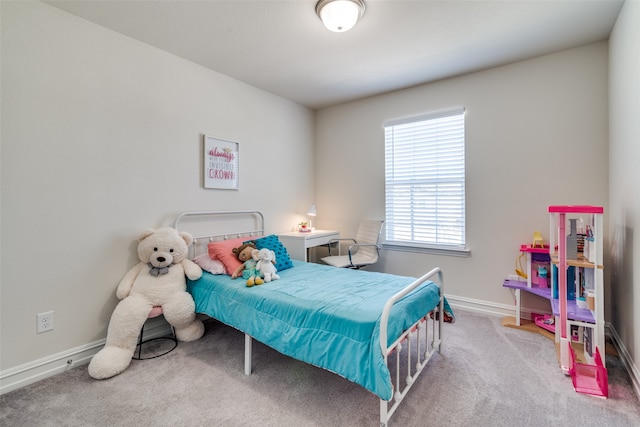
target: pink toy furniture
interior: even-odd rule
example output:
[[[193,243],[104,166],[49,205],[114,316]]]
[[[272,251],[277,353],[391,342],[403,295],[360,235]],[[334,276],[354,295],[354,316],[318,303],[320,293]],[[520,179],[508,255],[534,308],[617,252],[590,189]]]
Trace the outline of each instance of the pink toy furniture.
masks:
[[[595,365],[584,364],[575,362],[575,352],[571,346],[569,346],[571,357],[569,371],[575,391],[578,392],[608,398],[608,374],[606,369],[603,365],[602,359],[598,348],[596,348],[595,359]]]
[[[553,263],[558,265],[558,298],[551,301],[557,317],[556,326],[556,342],[559,343],[561,368],[564,373],[571,376],[577,392],[595,394],[606,397],[608,392],[608,380],[604,360],[600,357],[605,348],[604,332],[603,281],[602,251],[603,227],[603,208],[598,206],[548,206],[550,216],[551,232],[550,244]],[[594,310],[582,309],[578,307],[575,300],[568,300],[567,283],[567,270],[569,266],[583,270],[590,277],[596,301]],[[570,220],[573,229],[576,217],[583,219],[594,231],[594,245],[593,262],[589,262],[582,254],[577,253],[569,257],[567,251],[567,225]],[[575,351],[571,344],[572,340],[571,326],[583,328],[584,363],[576,363]],[[558,238],[556,254],[554,240]]]

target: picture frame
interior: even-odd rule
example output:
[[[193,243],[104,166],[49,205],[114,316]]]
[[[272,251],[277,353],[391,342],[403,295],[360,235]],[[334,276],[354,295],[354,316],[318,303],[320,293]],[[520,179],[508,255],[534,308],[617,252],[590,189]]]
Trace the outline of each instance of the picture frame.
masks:
[[[226,189],[239,190],[239,143],[223,139],[208,135],[203,135],[203,157],[204,163],[203,186],[207,189]]]

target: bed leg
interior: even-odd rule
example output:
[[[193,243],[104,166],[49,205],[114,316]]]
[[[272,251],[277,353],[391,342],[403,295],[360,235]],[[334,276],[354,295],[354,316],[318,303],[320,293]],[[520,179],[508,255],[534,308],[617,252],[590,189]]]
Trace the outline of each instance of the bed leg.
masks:
[[[252,370],[252,338],[249,334],[245,334],[245,350],[244,371],[245,375],[250,375]]]
[[[438,324],[438,353],[442,355],[442,337],[444,321],[444,296],[442,295],[440,299],[439,308],[439,310],[440,314]]]
[[[389,420],[388,407],[388,402],[381,399],[380,400],[380,411],[379,426],[382,427],[386,427]]]

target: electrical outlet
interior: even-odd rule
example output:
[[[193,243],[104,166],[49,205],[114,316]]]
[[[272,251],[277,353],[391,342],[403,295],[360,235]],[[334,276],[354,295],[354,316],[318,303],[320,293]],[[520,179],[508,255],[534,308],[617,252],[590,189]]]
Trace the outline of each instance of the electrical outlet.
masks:
[[[41,333],[49,331],[54,329],[54,312],[52,311],[37,314],[37,333]]]

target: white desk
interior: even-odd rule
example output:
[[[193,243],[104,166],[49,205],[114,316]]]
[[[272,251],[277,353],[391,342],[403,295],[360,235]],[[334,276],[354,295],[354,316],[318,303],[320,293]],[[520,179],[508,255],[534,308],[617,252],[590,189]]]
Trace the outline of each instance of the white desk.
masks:
[[[330,230],[315,230],[310,232],[301,232],[295,231],[291,232],[279,233],[278,236],[280,240],[286,248],[291,258],[307,262],[307,249],[314,247],[328,244],[330,240],[339,238],[339,232]]]

